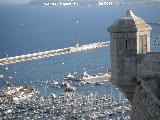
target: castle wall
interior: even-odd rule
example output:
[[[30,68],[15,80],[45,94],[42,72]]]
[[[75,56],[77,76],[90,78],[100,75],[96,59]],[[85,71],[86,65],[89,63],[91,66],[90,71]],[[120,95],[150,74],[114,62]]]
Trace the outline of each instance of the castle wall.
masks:
[[[145,55],[141,57],[141,61],[138,65],[138,70],[137,74],[140,82],[141,80],[142,79],[150,76],[159,75],[160,75],[160,52],[150,52]]]
[[[146,91],[145,90],[143,87],[137,87],[137,90],[132,104],[131,119],[132,120],[160,120],[160,107],[150,94]]]
[[[128,33],[111,33],[110,37],[111,41],[110,44],[111,62],[111,66],[112,78],[111,78],[113,83],[116,84],[128,85],[133,83],[134,82],[127,80],[130,79],[134,79],[136,76],[136,43],[136,33],[130,32]],[[130,76],[127,75],[130,74]],[[127,46],[125,45],[127,44]],[[126,42],[127,40],[127,43]],[[128,78],[129,77],[131,78]]]
[[[110,33],[110,45],[111,65],[111,74],[112,72],[111,78],[111,82],[116,85],[125,93],[127,98],[131,101],[133,99],[137,81],[137,66],[141,60],[139,61],[137,57],[139,57],[138,54],[145,54],[150,51],[150,33],[151,27],[141,18],[133,14],[132,10],[128,10],[125,16],[118,20],[114,22],[114,24],[107,29]]]
[[[142,45],[140,42],[140,36],[146,35],[146,41],[147,39],[146,46],[147,48],[145,53],[150,52],[150,31],[141,31],[137,32],[137,36],[136,34],[137,38],[137,54],[139,54],[140,52],[140,55],[142,50],[139,50],[143,48],[141,47]]]
[[[111,71],[112,73],[111,78],[111,82],[119,87],[121,91],[125,93],[127,98],[132,102],[132,120],[160,120],[160,52],[154,53],[149,53],[150,51],[150,33],[151,27],[147,24],[146,24],[144,20],[134,15],[131,10],[128,10],[126,16],[122,18],[115,22],[112,26],[107,29],[110,33],[110,39]]]
[[[134,99],[132,105],[132,111],[131,116],[132,114],[132,120],[160,120],[160,52],[150,52],[145,55],[141,56],[139,56],[141,60],[141,62],[139,62],[138,67],[137,76],[138,74],[138,80],[141,84],[138,86],[134,96]]]
[[[111,33],[110,36],[111,41],[110,42],[111,61],[111,70],[112,74],[111,78],[111,82],[119,87],[122,92],[126,93],[127,98],[130,99],[130,102],[133,98],[134,92],[136,84],[137,68],[137,64],[136,59],[137,50],[136,44],[137,46],[136,39],[136,33],[134,32],[122,33],[118,32],[120,33]]]

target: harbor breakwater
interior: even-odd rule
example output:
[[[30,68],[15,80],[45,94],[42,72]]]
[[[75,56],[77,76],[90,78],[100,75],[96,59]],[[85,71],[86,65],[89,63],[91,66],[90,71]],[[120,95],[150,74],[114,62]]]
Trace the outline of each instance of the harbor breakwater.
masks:
[[[40,59],[42,58],[51,57],[67,54],[78,52],[89,50],[96,49],[96,48],[100,48],[104,47],[109,46],[110,41],[106,41],[108,42],[101,42],[95,43],[84,45],[79,45],[77,44],[76,46],[72,47],[65,48],[54,50],[47,51],[35,53],[23,55],[19,56],[9,57],[8,56],[5,58],[0,59],[0,65],[3,65],[1,66],[8,64],[18,63],[27,61]]]

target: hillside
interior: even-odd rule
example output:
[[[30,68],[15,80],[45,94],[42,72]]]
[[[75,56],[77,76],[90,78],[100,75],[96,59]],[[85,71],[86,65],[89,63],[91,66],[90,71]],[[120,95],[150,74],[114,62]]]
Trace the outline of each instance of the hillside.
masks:
[[[130,4],[128,5],[135,4],[155,4],[160,3],[160,0],[129,0],[131,1],[127,0],[31,0],[33,1],[29,2],[29,5],[44,5],[44,3],[48,3],[49,5],[53,5],[50,3],[56,3],[54,4],[62,3],[70,3],[70,1],[72,6],[74,2],[77,3],[79,4],[77,5],[99,5],[99,1],[100,2],[102,3],[103,1],[103,5],[109,5],[109,3],[112,3],[112,5],[121,5],[128,4],[126,5]],[[64,4],[60,4],[62,5]]]

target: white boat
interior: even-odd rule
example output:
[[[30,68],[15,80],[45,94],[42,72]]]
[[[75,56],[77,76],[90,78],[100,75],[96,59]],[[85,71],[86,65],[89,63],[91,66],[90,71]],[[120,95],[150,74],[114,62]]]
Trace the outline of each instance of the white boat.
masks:
[[[62,81],[61,86],[66,92],[72,92],[76,90],[76,88],[71,86],[70,84],[65,81]]]
[[[64,88],[69,86],[69,83],[65,82],[67,81],[62,81],[60,85],[61,87],[65,87]]]
[[[8,66],[6,64],[5,69],[6,70],[8,70]]]
[[[109,80],[111,76],[112,75],[108,72],[103,74],[101,73],[99,73],[95,75],[90,75],[86,72],[88,71],[84,71],[82,78],[82,80],[86,82],[87,83],[96,83],[104,81],[109,81]]]
[[[7,78],[11,79],[14,77],[10,76]]]
[[[76,90],[76,88],[74,87],[69,86],[64,89],[66,92],[72,92]]]
[[[74,80],[79,81],[79,78],[74,75],[73,75],[70,73],[68,73],[68,75],[64,77],[64,80]]]
[[[156,36],[155,37],[154,45],[159,45],[159,38],[160,37]]]
[[[85,85],[87,83],[84,81],[79,82],[83,85]]]
[[[77,20],[76,22],[78,25],[79,21],[79,20]]]
[[[58,82],[54,80],[50,81],[50,86],[52,87],[56,87],[58,84]]]
[[[3,79],[4,75],[2,74],[0,74],[0,79]]]
[[[115,106],[114,110],[119,113],[122,113],[124,111],[124,107],[120,106],[116,107]]]
[[[14,86],[16,87],[12,86],[10,87],[6,87],[8,88],[4,89],[4,93],[7,95],[11,96],[13,101],[13,102],[18,103],[22,101],[27,100],[31,98],[36,96],[38,93],[38,92],[33,89],[35,88],[29,88],[25,86]]]

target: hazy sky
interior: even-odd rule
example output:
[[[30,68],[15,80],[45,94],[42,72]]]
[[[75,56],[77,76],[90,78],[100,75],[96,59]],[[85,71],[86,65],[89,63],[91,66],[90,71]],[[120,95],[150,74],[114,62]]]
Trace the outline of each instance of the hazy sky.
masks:
[[[32,0],[0,0],[0,3],[26,3]]]

